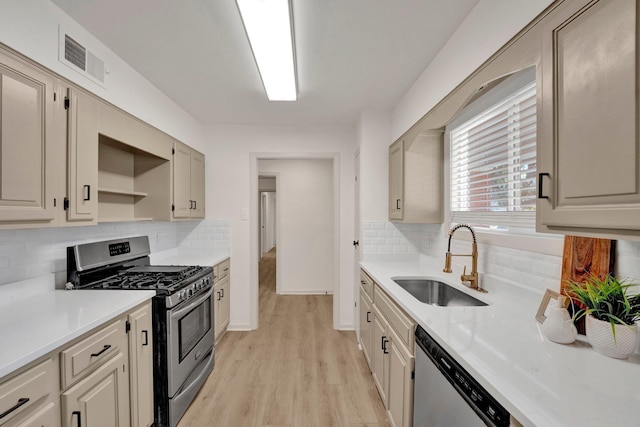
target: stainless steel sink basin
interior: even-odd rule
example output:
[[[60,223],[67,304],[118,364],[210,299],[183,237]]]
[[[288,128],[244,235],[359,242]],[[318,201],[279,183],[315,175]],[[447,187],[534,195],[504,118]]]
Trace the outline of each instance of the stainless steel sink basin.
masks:
[[[449,307],[470,306],[486,306],[487,304],[438,280],[428,279],[399,279],[392,279],[400,286],[421,302],[437,306]]]

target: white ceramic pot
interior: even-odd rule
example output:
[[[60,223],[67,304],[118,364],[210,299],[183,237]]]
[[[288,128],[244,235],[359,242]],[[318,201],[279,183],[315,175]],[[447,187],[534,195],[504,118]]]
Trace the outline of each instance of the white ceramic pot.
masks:
[[[627,359],[636,349],[638,334],[637,323],[632,326],[624,325],[615,325],[616,334],[614,339],[611,326],[609,322],[599,320],[592,316],[586,316],[586,335],[594,350],[606,356],[619,359]]]

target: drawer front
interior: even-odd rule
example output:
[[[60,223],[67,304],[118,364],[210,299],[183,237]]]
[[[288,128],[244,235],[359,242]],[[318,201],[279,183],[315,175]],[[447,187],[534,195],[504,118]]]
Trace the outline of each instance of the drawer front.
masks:
[[[92,371],[126,346],[125,320],[121,319],[116,322],[109,325],[103,328],[61,352],[62,382],[62,389],[64,390],[77,381],[86,374]]]
[[[221,280],[228,276],[230,271],[230,260],[228,259],[216,265],[216,270],[214,273],[216,277],[217,280]]]
[[[22,418],[13,422],[9,422],[5,427],[56,427],[58,426],[59,414],[54,403],[50,402],[41,408],[35,410],[25,418]]]
[[[398,335],[401,340],[413,355],[415,354],[415,349],[414,336],[416,324],[410,317],[406,315],[402,309],[396,305],[384,291],[376,284],[374,294],[374,303],[382,313]]]
[[[370,299],[373,299],[373,281],[362,269],[360,272],[360,281],[362,289],[364,289],[365,293],[369,296]]]
[[[51,384],[56,381],[55,374],[55,370],[52,359],[46,359],[46,360],[22,373],[5,382],[0,385],[0,415],[4,415],[0,420],[0,425],[3,425],[12,419],[17,415],[27,411],[50,394]]]

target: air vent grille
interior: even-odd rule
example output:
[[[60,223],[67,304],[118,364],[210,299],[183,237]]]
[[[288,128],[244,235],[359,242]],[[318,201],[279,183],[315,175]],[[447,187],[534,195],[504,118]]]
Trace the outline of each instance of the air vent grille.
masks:
[[[84,47],[67,35],[65,35],[65,47],[64,51],[65,59],[82,70],[86,72],[86,50]],[[102,68],[104,68],[104,63],[102,63]]]

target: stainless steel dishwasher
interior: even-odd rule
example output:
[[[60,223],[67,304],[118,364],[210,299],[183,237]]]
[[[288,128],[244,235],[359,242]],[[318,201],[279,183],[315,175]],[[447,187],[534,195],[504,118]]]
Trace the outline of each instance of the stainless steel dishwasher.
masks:
[[[428,335],[424,329],[418,326],[415,334],[416,344],[413,427],[492,426],[510,426],[510,414],[447,353]]]

